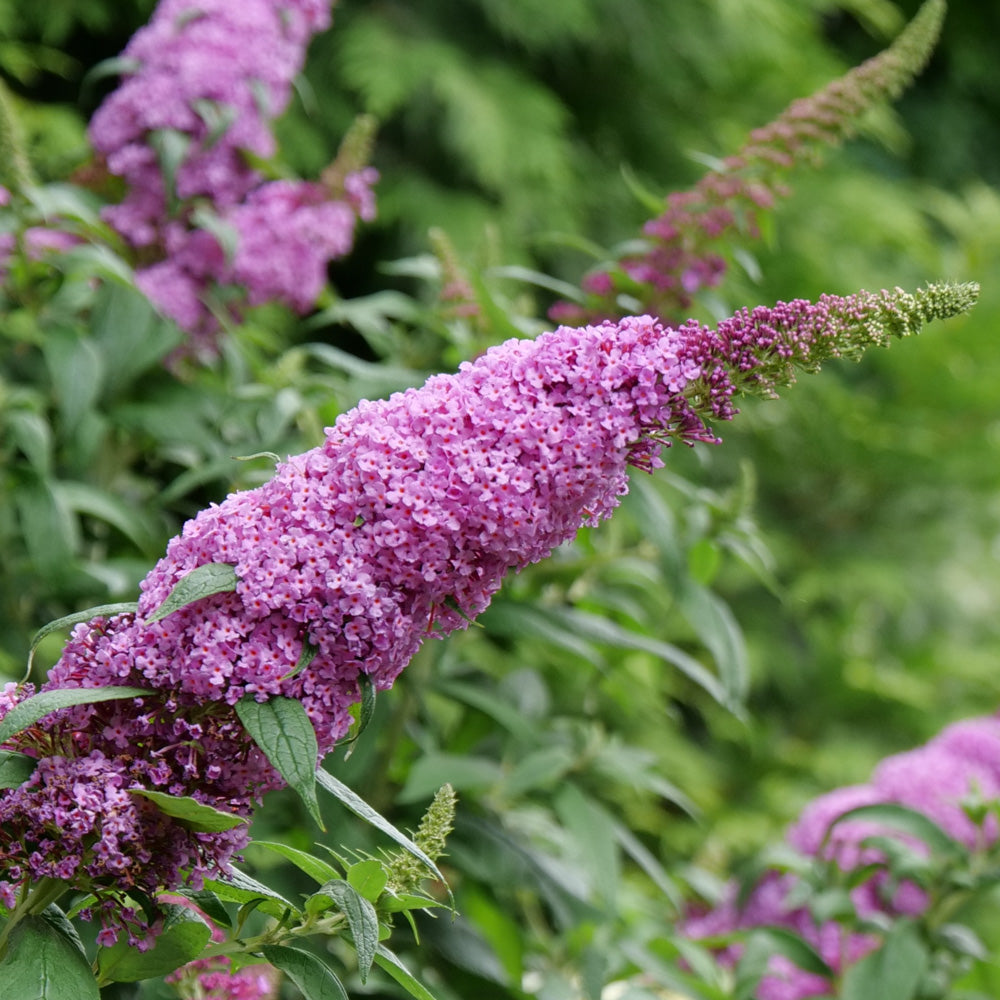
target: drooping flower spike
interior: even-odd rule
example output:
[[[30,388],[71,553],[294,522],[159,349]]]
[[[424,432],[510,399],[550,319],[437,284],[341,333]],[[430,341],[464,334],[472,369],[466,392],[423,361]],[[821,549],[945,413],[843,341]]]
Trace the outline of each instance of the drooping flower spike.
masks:
[[[463,627],[486,607],[506,574],[543,558],[582,527],[609,517],[627,488],[629,467],[656,469],[662,445],[718,440],[707,422],[733,417],[736,392],[771,394],[805,368],[916,332],[922,324],[968,310],[979,291],[972,285],[939,285],[908,294],[899,289],[744,310],[713,329],[691,322],[673,329],[645,316],[584,328],[561,327],[534,340],[508,340],[458,370],[380,402],[364,402],[337,420],[321,446],[283,462],[270,482],[204,510],[187,525],[143,583],[138,611],[77,626],[45,689],[131,685],[154,691],[151,696],[62,710],[15,739],[13,748],[55,758],[29,781],[0,797],[0,847],[7,889],[67,862],[66,843],[79,843],[75,864],[86,878],[168,888],[225,866],[245,831],[200,835],[171,822],[139,796],[70,814],[65,800],[75,781],[99,770],[107,788],[164,790],[246,815],[261,792],[283,782],[241,726],[233,706],[247,695],[261,701],[279,695],[300,700],[316,731],[320,756],[347,732],[363,679],[387,689],[427,637]],[[236,589],[208,596],[155,621],[155,613],[181,580],[210,563],[234,568]],[[122,848],[133,841],[147,846],[149,857]],[[74,842],[64,836],[63,823],[79,831]],[[10,691],[8,707],[24,695]]]
[[[665,210],[643,226],[644,251],[627,254],[610,266],[603,266],[583,279],[583,303],[561,301],[549,312],[553,321],[575,323],[613,319],[629,312],[647,311],[670,323],[688,314],[700,289],[718,286],[728,269],[727,253],[739,232],[750,238],[759,237],[759,219],[787,190],[783,179],[798,163],[818,161],[822,148],[836,145],[851,135],[865,112],[879,103],[895,99],[925,66],[939,34],[945,13],[945,0],[928,0],[892,45],[809,97],[794,101],[773,122],[752,132],[742,148],[704,176],[693,188],[667,195]]]

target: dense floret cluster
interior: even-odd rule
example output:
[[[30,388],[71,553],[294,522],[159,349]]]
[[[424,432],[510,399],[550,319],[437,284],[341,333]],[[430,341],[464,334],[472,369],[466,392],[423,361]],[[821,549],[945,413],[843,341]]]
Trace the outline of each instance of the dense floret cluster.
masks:
[[[967,309],[976,296],[975,286],[934,286],[911,296],[898,290],[743,311],[714,330],[690,322],[674,330],[644,316],[580,329],[562,327],[533,340],[510,340],[448,374],[379,402],[363,402],[328,429],[324,444],[280,465],[274,478],[255,490],[237,493],[190,520],[143,583],[137,612],[77,625],[45,689],[132,685],[150,695],[60,710],[14,739],[11,747],[52,761],[1,801],[17,823],[0,825],[8,893],[20,876],[36,878],[56,863],[148,888],[219,872],[245,840],[245,826],[207,836],[174,823],[130,793],[140,789],[162,790],[247,816],[259,794],[282,781],[242,727],[233,706],[248,694],[261,702],[276,694],[300,700],[314,726],[322,755],[347,731],[364,676],[380,689],[389,687],[427,636],[463,627],[486,607],[507,572],[543,558],[583,526],[608,518],[627,489],[628,467],[655,469],[662,444],[716,440],[706,420],[732,417],[735,391],[772,392],[804,367],[915,331],[922,323]],[[160,617],[154,615],[181,580],[209,563],[233,568],[236,589],[211,594]],[[111,800],[87,817],[65,811],[65,787],[82,768],[99,769]],[[149,853],[128,858],[122,842],[145,844]],[[7,693],[4,712],[24,693]]]

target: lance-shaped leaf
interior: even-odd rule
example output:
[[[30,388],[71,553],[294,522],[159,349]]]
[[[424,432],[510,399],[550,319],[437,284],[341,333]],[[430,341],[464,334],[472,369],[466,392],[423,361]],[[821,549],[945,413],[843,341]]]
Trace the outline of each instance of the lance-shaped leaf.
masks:
[[[235,591],[238,581],[234,566],[226,563],[209,563],[198,567],[180,579],[157,609],[145,619],[148,624],[155,623],[172,613],[198,600],[215,594]]]
[[[291,788],[298,793],[321,829],[325,829],[319,810],[316,792],[318,746],[315,732],[302,704],[294,699],[278,696],[259,703],[251,694],[236,703],[237,714],[247,731],[261,750]]]
[[[371,902],[359,894],[348,882],[337,879],[329,882],[321,887],[320,892],[329,895],[333,900],[336,906],[345,916],[358,954],[359,972],[362,983],[366,982],[375,954],[379,939],[379,926],[377,914]]]
[[[434,862],[420,847],[383,817],[347,786],[323,769],[319,769],[315,775],[316,780],[322,787],[333,795],[353,813],[378,829],[394,840],[426,866],[439,881],[445,882],[444,878]]]
[[[413,976],[399,958],[384,946],[378,945],[374,962],[385,971],[413,997],[417,1000],[436,1000],[433,994]]]
[[[152,790],[140,789],[131,789],[131,794],[142,797],[152,802],[163,813],[177,820],[180,825],[194,832],[219,832],[231,829],[249,820],[235,814],[216,809],[189,796],[176,796]]]
[[[50,622],[37,631],[30,641],[25,678],[29,675],[32,667],[34,654],[41,642],[48,636],[57,631],[69,628],[97,617],[109,617],[126,613],[134,613],[138,606],[136,602],[124,602],[97,606],[59,618]]]
[[[153,693],[146,689],[123,686],[107,686],[91,688],[68,688],[45,691],[24,700],[11,709],[0,723],[0,744],[4,743],[48,714],[64,708],[113,700],[144,696]]]

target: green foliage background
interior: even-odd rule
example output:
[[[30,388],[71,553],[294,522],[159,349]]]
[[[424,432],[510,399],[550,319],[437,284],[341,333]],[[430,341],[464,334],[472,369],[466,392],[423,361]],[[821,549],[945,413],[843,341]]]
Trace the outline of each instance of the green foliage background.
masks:
[[[458,788],[461,806],[447,864],[461,917],[421,923],[422,948],[409,956],[440,996],[595,997],[613,979],[638,998],[674,984],[649,956],[673,963],[675,906],[775,838],[811,796],[865,778],[878,758],[927,739],[950,720],[996,711],[1000,529],[998,496],[1000,263],[1000,89],[993,46],[1000,14],[970,0],[954,0],[935,59],[899,104],[867,119],[862,136],[814,171],[800,169],[750,267],[701,304],[703,319],[759,302],[941,279],[980,280],[984,294],[974,314],[854,367],[834,366],[773,402],[749,404],[716,448],[670,454],[666,471],[638,481],[615,519],[512,581],[477,629],[426,647],[379,707],[375,722],[338,774],[402,827],[412,824],[442,781]],[[315,41],[299,98],[279,127],[285,167],[311,176],[329,162],[348,123],[361,110],[378,116],[379,219],[331,275],[339,296],[304,323],[265,309],[236,331],[217,364],[171,377],[157,366],[175,337],[128,285],[23,274],[24,286],[52,296],[35,326],[28,304],[8,301],[0,318],[0,668],[19,677],[31,633],[48,620],[88,605],[127,598],[185,517],[213,500],[268,476],[267,458],[238,463],[231,456],[309,448],[338,411],[445,369],[509,334],[511,320],[529,330],[550,301],[546,290],[505,277],[500,267],[518,264],[572,283],[613,245],[633,237],[648,214],[633,188],[665,193],[697,180],[704,159],[735,151],[748,131],[882,47],[917,6],[885,0],[640,0],[341,2],[333,30]],[[153,7],[145,0],[0,1],[0,73],[13,92],[39,178],[57,180],[87,162],[84,122],[111,81],[86,77],[88,68],[117,53]],[[443,324],[432,308],[438,274],[426,233],[440,226],[499,309],[479,325]],[[307,847],[317,834],[292,800],[261,813],[261,835]],[[331,816],[331,836],[374,849],[365,832]],[[968,980],[987,991],[1000,985],[986,962]],[[1000,919],[984,915],[980,930],[1000,943]],[[142,345],[123,361],[123,337]]]

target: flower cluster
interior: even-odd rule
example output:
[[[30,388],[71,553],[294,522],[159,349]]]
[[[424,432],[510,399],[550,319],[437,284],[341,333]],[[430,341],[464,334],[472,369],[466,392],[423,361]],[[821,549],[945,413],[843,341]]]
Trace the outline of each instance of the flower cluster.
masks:
[[[336,184],[267,179],[252,163],[275,154],[271,123],[286,107],[310,37],[330,25],[330,0],[161,0],[150,23],[132,37],[122,56],[128,69],[122,83],[94,113],[89,137],[112,173],[125,179],[125,199],[105,211],[108,222],[141,254],[137,283],[165,313],[207,346],[218,326],[210,292],[217,285],[242,286],[250,304],[278,299],[303,312],[313,304],[325,279],[325,264],[350,250],[357,218],[370,219],[375,211],[371,191],[376,172],[359,162],[337,173]]]
[[[970,307],[976,286],[934,286],[909,296],[901,290],[746,310],[712,330],[692,322],[673,329],[645,316],[579,329],[563,327],[532,340],[510,340],[449,374],[380,402],[363,402],[328,429],[324,444],[280,465],[274,478],[255,490],[237,493],[188,522],[144,582],[137,612],[78,625],[46,684],[47,689],[132,685],[152,691],[149,696],[60,710],[14,740],[14,748],[59,760],[21,787],[6,795],[21,825],[0,827],[0,857],[34,878],[59,858],[94,876],[169,887],[223,867],[246,835],[242,827],[223,835],[196,834],[129,797],[90,819],[76,841],[60,832],[77,817],[61,810],[66,782],[82,767],[100,769],[110,789],[159,789],[247,815],[257,795],[282,781],[242,728],[232,706],[248,694],[262,701],[276,694],[300,700],[315,727],[321,755],[348,731],[362,676],[387,689],[427,637],[460,628],[486,607],[507,572],[543,558],[580,528],[609,516],[627,489],[627,467],[656,468],[662,443],[716,440],[705,420],[732,417],[735,391],[770,392],[793,377],[793,365],[810,367]],[[156,620],[154,613],[183,578],[206,563],[233,566],[237,589],[207,596]],[[125,850],[95,857],[95,836],[103,843],[105,821],[120,845],[136,829],[155,850],[132,866]]]
[[[868,784],[840,788],[811,802],[788,832],[787,842],[802,854],[831,862],[845,872],[872,870],[850,893],[857,917],[865,921],[877,915],[917,916],[927,908],[927,894],[912,882],[891,880],[883,864],[884,852],[864,842],[873,836],[896,837],[918,851],[928,850],[922,842],[869,819],[839,818],[860,806],[893,803],[921,812],[968,849],[980,849],[997,841],[998,830],[995,816],[978,823],[967,807],[972,799],[1000,799],[1000,718],[996,716],[963,721],[950,726],[924,746],[886,758],[876,768]],[[703,938],[761,926],[785,926],[810,943],[834,972],[841,972],[879,945],[876,935],[849,930],[833,920],[818,922],[795,898],[796,876],[771,871],[762,877],[742,903],[735,885],[719,908],[687,918],[683,930],[690,938]],[[762,1000],[788,1000],[829,995],[831,984],[825,977],[801,970],[786,959],[774,957],[756,995]],[[736,961],[741,949],[732,945],[718,956],[725,964]]]
[[[667,195],[665,211],[644,225],[644,250],[621,257],[611,268],[594,271],[583,280],[583,303],[560,301],[553,306],[549,316],[556,322],[592,322],[643,309],[671,322],[688,313],[698,290],[718,285],[728,268],[725,253],[737,233],[758,238],[760,211],[770,209],[778,197],[786,193],[783,177],[796,163],[817,158],[820,147],[837,144],[848,136],[864,112],[879,102],[896,97],[922,68],[931,53],[946,11],[944,0],[929,0],[891,46],[811,96],[795,101],[773,122],[752,132],[739,152],[705,175],[692,189]]]

